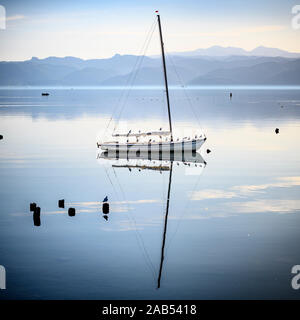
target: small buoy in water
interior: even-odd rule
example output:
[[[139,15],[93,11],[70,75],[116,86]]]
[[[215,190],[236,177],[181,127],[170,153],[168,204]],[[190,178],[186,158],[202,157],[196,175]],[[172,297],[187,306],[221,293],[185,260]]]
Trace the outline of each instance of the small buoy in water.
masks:
[[[3,139],[3,135],[0,135],[0,140],[2,140]]]
[[[212,151],[209,149],[206,150],[207,154],[208,154]]]
[[[46,92],[45,94],[43,91],[42,96],[49,96],[49,93]]]
[[[30,203],[30,211],[34,211],[36,207],[36,203]]]
[[[232,97],[232,93],[230,93],[230,100]]]
[[[104,202],[102,206],[102,210],[103,214],[108,214],[109,212],[109,203],[105,202]]]
[[[75,208],[69,208],[68,211],[68,215],[71,217],[75,216]]]
[[[282,108],[285,106],[281,105],[281,109]]]
[[[41,208],[39,207],[35,207],[34,211],[34,215],[40,216]]]
[[[64,199],[60,199],[62,200],[58,200],[58,207],[60,208],[64,208],[65,206],[64,200],[65,201]]]
[[[276,134],[280,133],[279,132],[279,128],[276,128],[275,131]]]

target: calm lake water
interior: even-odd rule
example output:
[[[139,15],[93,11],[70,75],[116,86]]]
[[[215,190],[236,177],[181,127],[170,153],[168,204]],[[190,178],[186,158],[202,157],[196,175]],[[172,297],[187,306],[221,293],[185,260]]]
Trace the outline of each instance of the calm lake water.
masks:
[[[170,171],[117,167],[114,161],[99,159],[96,141],[103,133],[116,105],[125,106],[120,118],[123,127],[151,129],[167,128],[167,115],[163,91],[159,89],[134,89],[121,101],[122,90],[93,88],[47,89],[51,96],[41,97],[42,89],[0,89],[0,133],[5,137],[0,142],[0,202],[0,264],[6,268],[6,290],[0,290],[0,299],[288,299],[300,299],[300,291],[291,287],[292,267],[300,262],[300,88],[257,88],[197,88],[185,91],[179,89],[170,91],[174,128],[188,135],[191,129],[202,129],[208,138],[199,151],[207,165],[192,169],[187,165],[173,161],[168,220],[160,288],[157,287],[161,259],[166,205]],[[41,207],[41,226],[35,226],[29,206],[34,201]],[[109,198],[110,212],[106,221],[102,213],[102,201],[105,196]],[[65,199],[65,209],[57,208],[58,199]],[[68,214],[68,207],[76,208],[76,215],[71,218]],[[233,92],[233,98],[229,100],[229,92]],[[281,130],[275,135],[275,127]]]

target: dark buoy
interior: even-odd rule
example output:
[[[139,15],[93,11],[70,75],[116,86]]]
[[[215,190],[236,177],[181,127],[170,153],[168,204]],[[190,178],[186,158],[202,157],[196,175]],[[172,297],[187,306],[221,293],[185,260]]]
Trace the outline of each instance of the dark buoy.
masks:
[[[30,211],[34,211],[36,207],[36,203],[30,203]]]
[[[279,132],[279,128],[276,128],[275,131],[276,134],[280,133]]]
[[[103,202],[102,209],[103,214],[108,214],[109,212],[109,203],[105,202],[104,204]]]
[[[68,211],[68,215],[71,217],[75,216],[75,208],[69,208]]]
[[[41,222],[40,215],[35,213],[34,212],[33,217],[34,226],[40,226],[41,224]]]
[[[35,207],[34,211],[34,215],[39,216],[40,216],[41,208],[39,207]]]
[[[3,135],[0,135],[0,140],[2,140],[3,139]]]
[[[230,93],[230,99],[232,99],[232,93]]]
[[[62,199],[60,200],[58,200],[58,207],[61,208],[65,208],[65,202],[64,201],[66,200]]]
[[[44,92],[40,95],[45,96],[49,96],[49,93],[45,92]]]
[[[208,154],[212,151],[209,149],[206,150],[207,154]]]

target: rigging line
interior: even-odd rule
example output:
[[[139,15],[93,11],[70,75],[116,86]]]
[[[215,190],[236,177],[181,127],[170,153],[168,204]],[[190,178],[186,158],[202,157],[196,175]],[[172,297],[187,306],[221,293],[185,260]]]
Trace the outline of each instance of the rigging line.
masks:
[[[182,220],[183,215],[187,212],[187,210],[190,204],[190,201],[188,201],[177,223],[177,225],[174,233],[170,238],[168,246],[167,244],[166,252],[167,254],[168,249],[170,246],[172,241],[177,233],[180,224]],[[200,176],[201,178],[202,174],[200,174],[197,179],[195,184],[194,185],[192,192],[193,193],[197,187],[199,183],[200,179]]]
[[[155,271],[154,267],[145,247],[145,245],[141,236],[139,234],[140,238],[137,236],[138,231],[137,228],[136,223],[133,224],[135,224],[134,228],[135,232],[135,236],[138,244],[143,254],[147,265],[149,269],[152,274],[154,281],[155,279]],[[115,194],[116,195],[116,199],[120,199],[112,182],[106,169],[104,165],[104,167],[106,175],[112,186]],[[115,176],[118,182],[118,179],[114,169],[113,168]],[[129,213],[126,217],[130,217]],[[126,200],[127,199],[123,200],[126,204]],[[129,220],[131,219],[128,219],[130,223],[133,223]],[[129,210],[129,205],[127,209]]]
[[[104,134],[106,133],[109,126],[113,118],[114,113],[116,112],[119,107],[121,101],[124,94],[124,91],[122,91],[122,92],[119,96],[119,98],[113,110],[111,117],[108,122],[108,123],[104,132]],[[148,37],[153,27],[153,26],[156,22],[156,18],[155,18],[148,32],[145,40],[140,50],[139,51],[138,56],[136,60],[134,65],[130,74],[133,72],[136,67],[138,61],[140,57],[140,52],[142,52]],[[127,77],[127,78],[126,82],[125,87],[128,85],[130,78],[131,77]]]
[[[148,32],[145,40],[138,54],[138,56],[136,60],[131,72],[130,72],[126,82],[125,87],[128,87],[131,82],[138,65],[139,64],[143,54],[145,46],[146,46],[148,39],[149,38],[156,21],[155,22],[155,18]],[[116,110],[117,112],[117,110],[121,105],[122,100],[124,100],[125,95],[127,91],[125,90],[123,90],[118,102]],[[116,123],[113,130],[115,131],[117,125],[117,121]]]
[[[115,188],[110,178],[106,168],[105,167],[104,165],[105,172],[108,179],[111,184],[116,197],[117,200],[119,197]]]
[[[140,60],[137,68],[133,74],[132,81],[126,96],[123,104],[121,108],[118,120],[119,121],[124,110],[124,108],[126,104],[130,93],[133,86],[133,84],[136,79],[139,69],[140,68],[143,61],[145,57],[145,54],[149,46],[150,42],[152,38],[152,36],[156,28],[156,24],[155,23],[151,33],[146,46]],[[117,126],[117,124],[116,123],[114,130],[114,132]]]
[[[197,121],[200,128],[202,129],[202,127],[199,119],[196,112],[195,111],[192,103],[191,100],[186,91],[186,88],[184,83],[182,79],[179,74],[174,62],[172,56],[167,53],[167,57],[171,63],[175,71],[175,73],[179,81],[184,93],[187,100],[194,115]]]
[[[136,224],[134,227],[132,222],[129,218],[130,216],[127,211],[126,213],[125,211],[128,221],[129,219],[129,223],[133,226],[133,230],[135,231],[135,235],[138,245],[140,248],[145,259],[145,261],[149,269],[152,274],[154,281],[155,279],[155,274],[153,270],[153,266],[151,266],[151,262],[147,261],[147,255],[145,254],[145,250],[146,250],[141,243],[142,243],[141,239],[138,238],[137,233],[137,229]],[[126,202],[126,199],[121,199],[122,198],[121,196],[120,200],[121,203],[123,201],[127,206],[127,210],[129,211],[130,208]],[[118,181],[118,179],[115,171],[113,167],[113,169],[114,173],[117,181]]]
[[[136,222],[134,218],[135,217],[130,216],[130,214],[128,214],[128,216],[133,222],[135,228],[136,234],[137,235],[138,235],[141,245],[142,243],[142,247],[144,254],[144,255],[149,264],[151,272],[152,272],[154,278],[155,280],[155,269],[148,253],[144,242],[142,237],[138,230]],[[120,189],[123,195],[124,201],[126,203],[129,211],[130,206],[126,202],[126,198],[125,193],[121,185],[118,180],[117,176],[116,176],[119,186]]]
[[[135,220],[133,216],[132,218],[129,213],[130,211],[129,212],[130,207],[126,201],[126,198],[125,193],[121,185],[114,169],[113,167],[113,170],[119,187],[123,196],[124,201],[127,206],[128,212],[129,221],[132,220],[131,223],[133,222],[136,234],[135,234],[138,241],[139,245],[141,244],[144,256],[146,259],[146,263],[147,263],[150,270],[155,281],[155,269],[153,264],[148,253],[144,242],[142,237],[137,228],[137,225]],[[140,240],[140,244],[139,242]]]
[[[117,119],[117,122],[115,126],[114,131],[115,131],[118,122],[121,117],[129,97],[132,88],[138,74],[140,68],[145,57],[145,54],[148,48],[151,39],[155,29],[155,24],[154,27],[150,36],[146,47],[142,55],[138,65],[136,69],[132,74],[131,80],[131,84],[128,89],[127,94],[124,99],[123,104],[120,111],[119,116]]]

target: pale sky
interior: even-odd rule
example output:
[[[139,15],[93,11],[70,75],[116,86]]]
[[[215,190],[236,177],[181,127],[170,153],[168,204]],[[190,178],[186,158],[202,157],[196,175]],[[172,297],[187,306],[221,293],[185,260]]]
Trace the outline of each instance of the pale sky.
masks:
[[[46,1],[38,0],[0,0],[0,4],[6,8],[6,30],[0,30],[0,60],[26,60],[34,56],[41,58],[52,56],[73,56],[85,59],[110,57],[117,53],[122,54],[138,54],[146,38],[147,33],[155,18],[154,10],[159,10],[161,16],[165,45],[167,52],[194,50],[200,48],[206,48],[214,45],[239,47],[249,50],[261,45],[269,47],[274,47],[293,52],[300,52],[300,29],[293,29],[291,23],[293,16],[292,7],[300,3],[300,1],[280,0],[261,0],[243,1],[229,0],[225,1],[215,0],[206,1],[192,0],[163,0],[159,1],[135,0],[112,0],[108,1],[98,0]],[[159,53],[159,41],[156,29],[152,40],[147,55]]]

